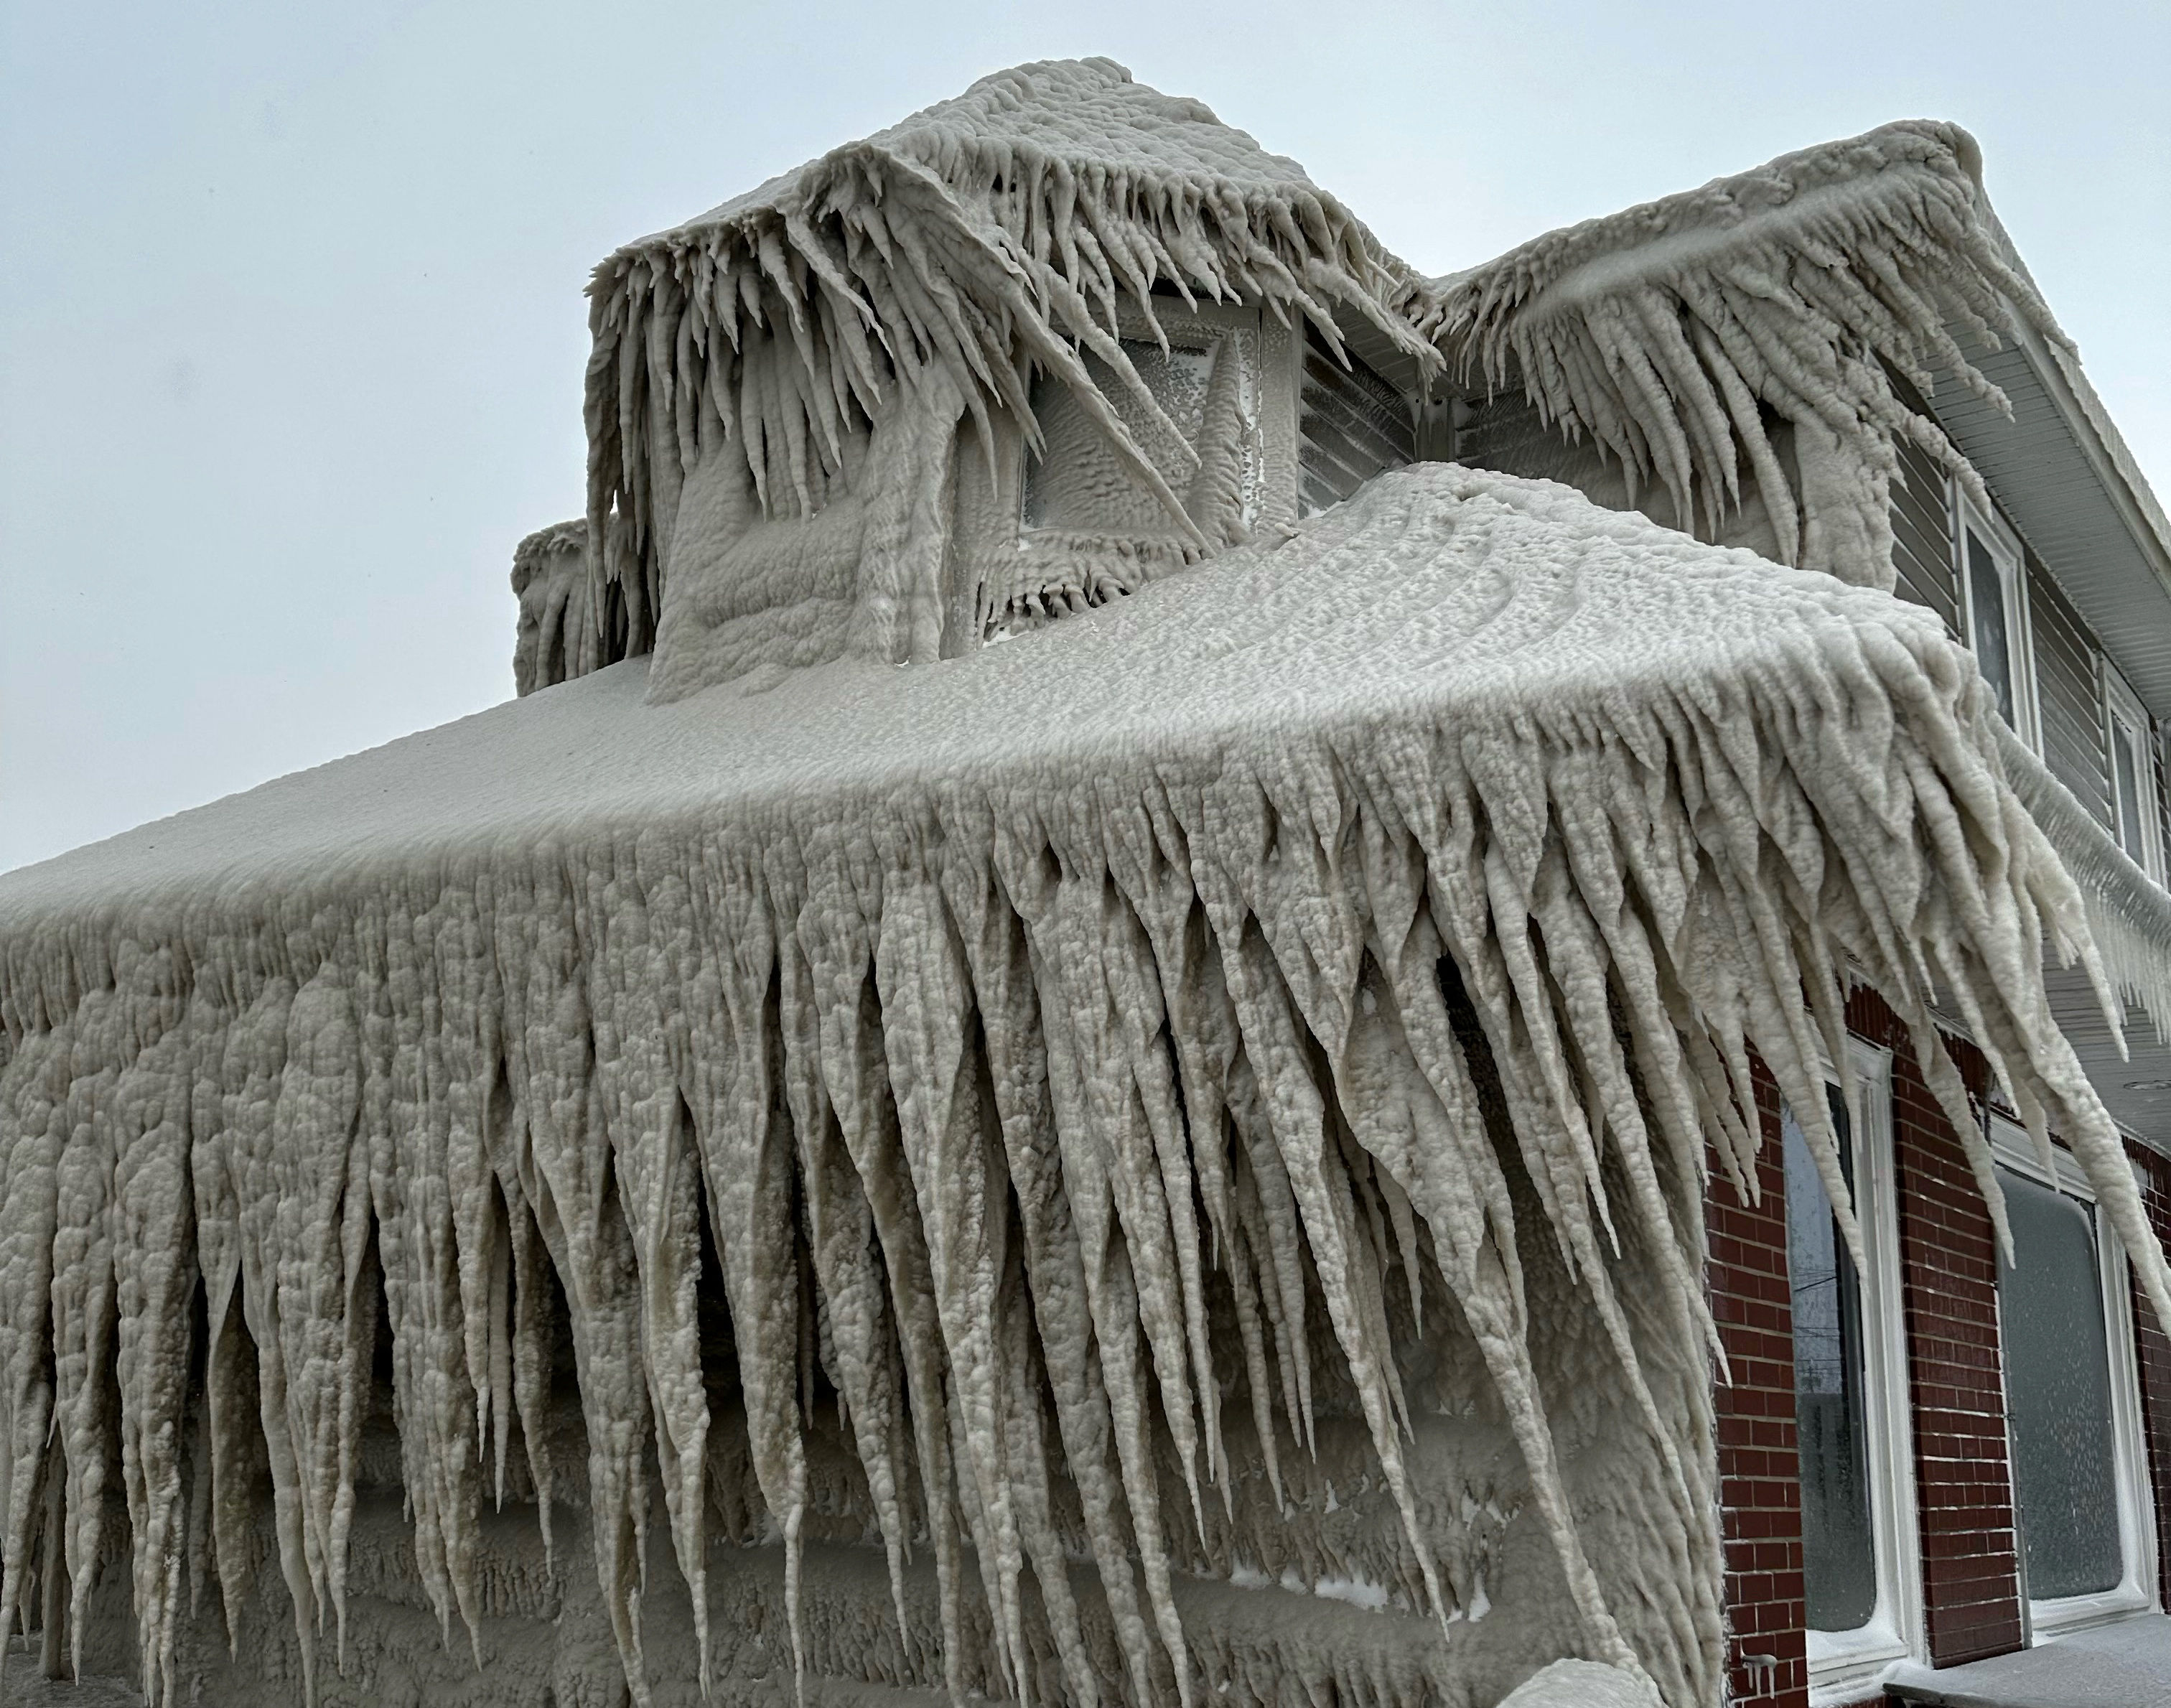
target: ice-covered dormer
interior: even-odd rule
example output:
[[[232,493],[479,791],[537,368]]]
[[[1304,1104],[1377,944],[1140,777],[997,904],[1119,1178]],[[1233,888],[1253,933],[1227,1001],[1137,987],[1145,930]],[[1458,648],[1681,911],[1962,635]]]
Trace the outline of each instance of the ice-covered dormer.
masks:
[[[1295,521],[1300,506],[1298,399],[1306,338],[1343,360],[1339,322],[1357,325],[1414,369],[1439,364],[1404,307],[1418,282],[1337,201],[1196,102],[1163,96],[1101,60],[1023,66],[610,257],[592,281],[589,516],[599,659],[653,650],[652,694],[665,699],[760,667],[809,665],[850,654],[901,663],[958,655],[999,632],[1131,591],[1156,573]],[[1399,394],[1381,385],[1390,417],[1407,415]],[[549,573],[530,605],[549,605]]]

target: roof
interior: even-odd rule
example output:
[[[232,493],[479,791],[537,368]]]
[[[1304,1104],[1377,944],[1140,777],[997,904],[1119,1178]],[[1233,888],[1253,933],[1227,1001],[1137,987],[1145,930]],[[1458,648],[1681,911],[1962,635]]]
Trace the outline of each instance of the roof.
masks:
[[[1936,423],[1903,404],[1886,375],[1888,364],[1928,394],[1938,372],[2001,410],[2006,404],[1959,340],[2022,332],[2066,345],[2046,306],[2002,244],[1981,187],[1980,152],[1969,133],[1949,122],[1908,120],[1782,156],[1752,170],[1536,238],[1488,264],[1434,282],[1424,326],[1457,371],[1489,387],[1519,383],[1568,437],[1589,436],[1631,473],[1670,494],[1676,517],[1708,535],[1752,485],[1770,508],[1780,558],[1874,586],[1892,585],[1889,484],[1897,468],[1895,437],[1911,437],[1966,483],[1975,476]]]
[[[441,873],[449,863],[527,861],[672,830],[716,835],[779,817],[812,824],[908,794],[930,799],[946,787],[1090,782],[1122,755],[1215,765],[1231,742],[1348,726],[1524,716],[1573,723],[1576,707],[1616,702],[1638,683],[1684,684],[1753,668],[1798,641],[1803,623],[1876,621],[1922,644],[1944,642],[1934,618],[1886,598],[1701,543],[1551,484],[1429,463],[1381,477],[1356,499],[1302,524],[1295,540],[1240,549],[1103,608],[963,657],[909,669],[852,663],[759,675],[664,705],[644,704],[647,661],[639,658],[0,876],[0,944],[12,958],[49,925],[98,920],[153,932],[308,910],[314,897]],[[1383,549],[1373,532],[1383,514],[1415,517],[1417,534]]]

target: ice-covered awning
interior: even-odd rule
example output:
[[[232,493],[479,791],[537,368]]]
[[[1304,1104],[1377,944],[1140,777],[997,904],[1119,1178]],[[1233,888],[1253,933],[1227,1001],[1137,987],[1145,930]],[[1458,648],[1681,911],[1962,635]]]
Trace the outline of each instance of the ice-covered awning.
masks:
[[[1021,1665],[1029,1604],[1081,1700],[1092,1694],[1049,1479],[1069,1481],[1139,1699],[1163,1666],[1190,1689],[1166,1539],[1208,1526],[1230,1413],[1246,1403],[1268,1475],[1311,1438],[1315,1376],[1351,1396],[1405,1529],[1402,1571],[1441,1610],[1466,1592],[1450,1532],[1422,1518],[1403,1456],[1411,1413],[1388,1314],[1444,1290],[1467,1325],[1557,1550],[1575,1630],[1545,1641],[1655,1675],[1674,1700],[1715,1692],[1720,1653],[1700,1210],[1707,1143],[1738,1171],[1756,1149],[1750,1052],[1768,1063],[1845,1205],[1819,1059],[1845,1064],[1841,969],[1857,967],[1908,1020],[1994,1205],[1997,1187],[1932,1011],[1956,1007],[2037,1131],[2055,1127],[2088,1170],[2159,1309],[2171,1299],[2115,1132],[2048,1012],[2044,944],[2086,947],[2083,897],[2004,779],[1982,680],[1933,618],[1881,593],[1707,546],[1547,484],[1429,464],[1381,477],[1284,543],[1246,546],[1118,603],[962,659],[908,669],[846,663],[646,704],[635,661],[0,879],[0,1539],[12,1597],[49,1486],[67,1514],[78,1623],[118,1429],[147,1674],[175,1614],[182,1523],[210,1523],[220,1575],[246,1566],[245,1502],[185,1517],[175,1439],[192,1369],[208,1373],[212,1435],[263,1430],[302,1641],[344,1603],[346,1506],[374,1333],[357,1277],[382,1262],[407,1497],[439,1616],[476,1619],[472,1544],[486,1463],[516,1412],[546,1499],[530,1282],[554,1271],[572,1316],[598,1567],[630,1674],[641,1676],[637,1547],[653,1450],[679,1565],[701,1600],[709,1422],[694,1308],[705,1229],[721,1269],[755,1479],[791,1551],[808,1497],[799,1394],[813,1346],[834,1378],[895,1570],[911,1511],[928,1511],[946,1610],[967,1593],[968,1540],[1002,1670]],[[1589,1497],[1637,1502],[1635,1557],[1594,1559],[1564,1486],[1534,1344],[1579,1347],[1580,1405],[1601,1391],[1650,1445],[1650,1475]],[[223,1401],[220,1337],[248,1327],[264,1409]],[[1523,1282],[1534,1244],[1557,1242],[1574,1281],[1535,1318]],[[1233,1300],[1244,1356],[1208,1337],[1207,1298]],[[190,1362],[198,1285],[213,1347]]]

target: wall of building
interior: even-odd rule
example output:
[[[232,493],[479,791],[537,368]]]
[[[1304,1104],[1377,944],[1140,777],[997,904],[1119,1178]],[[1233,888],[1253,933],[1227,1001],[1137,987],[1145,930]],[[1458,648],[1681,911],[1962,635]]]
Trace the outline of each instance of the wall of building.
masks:
[[[2025,1641],[1999,1336],[1997,1254],[1990,1217],[1957,1137],[1922,1079],[1906,1029],[1877,995],[1858,989],[1847,1008],[1850,1031],[1892,1051],[1891,1121],[1924,1617],[1922,1636],[1932,1665],[1951,1666],[2018,1649]],[[1758,1111],[1766,1146],[1752,1205],[1723,1178],[1714,1154],[1707,1202],[1710,1295],[1732,1377],[1717,1392],[1731,1708],[1808,1708],[1799,1478],[1796,1445],[1785,1175],[1780,1159],[1778,1091],[1758,1063]],[[2158,1537],[2159,1594],[2171,1599],[2171,1340],[2136,1293],[2134,1303],[2142,1407]],[[2171,1161],[2134,1143],[2128,1145],[2158,1235],[2171,1246]],[[1970,1046],[1949,1039],[1956,1063],[1978,1097],[1989,1089],[1986,1063]]]
[[[1756,1077],[1763,1145],[1758,1165],[1756,1202],[1750,1202],[1724,1176],[1716,1152],[1710,1154],[1707,1201],[1709,1291],[1730,1378],[1715,1395],[1728,1634],[1729,1703],[1775,1708],[1807,1708],[1801,1520],[1784,1171],[1779,1128],[1781,1100],[1777,1084],[1758,1062]]]

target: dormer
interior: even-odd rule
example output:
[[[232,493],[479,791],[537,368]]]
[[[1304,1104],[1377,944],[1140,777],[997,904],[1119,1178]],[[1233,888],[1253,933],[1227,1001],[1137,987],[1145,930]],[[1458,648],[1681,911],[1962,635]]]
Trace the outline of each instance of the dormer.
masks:
[[[1148,90],[1106,60],[1021,67],[609,258],[592,282],[587,563],[598,663],[652,650],[651,697],[667,700],[732,677],[850,656],[926,662],[1133,590],[1154,576],[1293,522],[1326,489],[1300,479],[1309,350],[1342,361],[1346,324],[1418,372],[1439,366],[1405,308],[1417,281],[1343,206],[1198,103]]]

